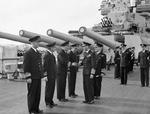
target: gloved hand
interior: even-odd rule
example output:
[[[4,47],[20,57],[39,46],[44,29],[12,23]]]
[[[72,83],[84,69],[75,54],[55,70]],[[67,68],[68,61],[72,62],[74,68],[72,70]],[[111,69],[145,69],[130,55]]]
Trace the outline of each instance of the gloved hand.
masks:
[[[48,81],[48,78],[46,77],[43,78],[45,79],[43,80]]]
[[[92,73],[90,76],[90,79],[93,79],[94,77],[94,75]]]
[[[32,79],[30,78],[26,80],[27,83],[31,83],[32,81]]]

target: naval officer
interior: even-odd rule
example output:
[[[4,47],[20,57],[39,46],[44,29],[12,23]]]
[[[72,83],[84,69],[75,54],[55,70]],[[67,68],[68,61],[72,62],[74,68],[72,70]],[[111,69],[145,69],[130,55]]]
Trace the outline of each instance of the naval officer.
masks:
[[[27,100],[29,113],[32,114],[42,113],[43,111],[39,109],[40,100],[41,92],[41,78],[43,77],[42,60],[41,55],[37,49],[39,46],[40,38],[41,40],[40,36],[36,36],[34,37],[29,39],[29,40],[31,43],[31,48],[24,54],[24,58],[23,65],[24,71],[27,81],[28,94],[27,95]]]
[[[142,51],[139,52],[138,57],[138,62],[140,63],[140,67],[141,75],[140,73],[141,77],[141,87],[147,86],[148,88],[149,84],[149,61],[150,57],[149,59],[150,55],[150,53],[147,49],[146,51],[146,46],[148,45],[145,44],[140,44],[142,48]]]
[[[54,103],[53,99],[55,87],[55,82],[57,70],[55,69],[57,68],[56,65],[56,58],[53,53],[55,49],[55,44],[57,43],[54,43],[46,45],[47,49],[48,49],[44,57],[44,64],[43,66],[44,72],[46,75],[45,82],[46,80],[45,93],[45,102],[46,106],[47,106],[51,108],[57,105],[57,104]]]
[[[101,76],[102,70],[104,67],[105,65],[106,67],[106,56],[103,52],[103,45],[97,42],[96,45],[97,45],[95,49],[95,67],[94,80],[94,84],[93,82],[94,86],[94,97],[95,99],[99,99],[101,94],[102,79],[102,74]]]
[[[76,80],[77,73],[78,63],[78,57],[76,53],[76,48],[77,44],[73,44],[72,46],[71,44],[71,50],[69,54],[69,58],[70,66],[69,64],[70,75],[68,75],[68,84],[69,96],[73,98],[77,97],[78,96],[75,92]]]
[[[66,87],[66,81],[68,69],[68,65],[69,61],[68,53],[67,53],[69,49],[69,42],[67,41],[68,42],[64,42],[61,46],[61,48],[58,54],[57,59],[58,63],[57,68],[57,99],[61,102],[67,102],[68,100],[68,98],[67,100],[65,95]]]
[[[94,55],[92,50],[90,48],[91,43],[90,45],[90,43],[84,42],[85,47],[84,48],[84,57],[82,62],[81,65],[83,65],[83,87],[85,99],[86,100],[82,102],[84,103],[93,104],[94,102],[94,94],[93,79],[95,71],[94,66],[95,61],[94,60],[95,57],[92,55]]]
[[[120,69],[121,83],[122,85],[126,85],[127,84],[127,80],[128,76],[127,78],[128,71],[128,67],[130,58],[130,54],[127,48],[126,49],[126,44],[121,44],[121,48],[120,61]]]

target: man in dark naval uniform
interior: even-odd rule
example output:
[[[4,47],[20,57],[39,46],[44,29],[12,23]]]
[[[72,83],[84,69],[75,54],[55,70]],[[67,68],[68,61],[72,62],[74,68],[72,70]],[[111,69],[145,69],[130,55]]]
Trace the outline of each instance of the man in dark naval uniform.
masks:
[[[141,44],[142,49],[143,50],[139,52],[138,57],[138,62],[140,63],[140,67],[141,75],[140,73],[141,77],[141,87],[144,87],[146,85],[148,88],[149,84],[149,65],[150,53],[147,49],[146,51],[146,44]]]
[[[70,97],[74,98],[78,96],[79,95],[75,94],[75,90],[76,80],[77,71],[78,65],[78,57],[76,53],[76,48],[77,44],[73,44],[72,46],[71,44],[71,50],[69,54],[69,58],[70,66],[69,67],[70,71],[70,75],[68,75],[68,85],[69,97]]]
[[[24,71],[27,81],[28,95],[27,93],[28,109],[30,114],[33,114],[42,113],[43,111],[39,109],[40,98],[41,92],[41,78],[43,77],[42,60],[41,55],[37,49],[39,46],[40,36],[36,36],[28,40],[30,41],[32,46],[24,55],[24,59],[23,63],[24,67]]]
[[[69,100],[65,98],[66,82],[68,68],[68,64],[69,60],[68,54],[67,52],[69,48],[68,49],[69,45],[69,42],[68,41],[64,43],[61,45],[61,49],[62,48],[59,52],[57,58],[58,62],[57,69],[58,73],[57,71],[57,99],[62,102],[65,102]]]
[[[46,83],[45,90],[45,100],[46,106],[47,106],[51,108],[54,106],[58,105],[54,103],[53,98],[55,87],[56,71],[56,59],[53,53],[55,48],[55,43],[51,43],[53,44],[49,44],[46,46],[48,50],[47,51],[44,57],[44,66],[43,64],[44,68],[44,73],[46,73],[47,77],[45,79]]]
[[[97,47],[95,47],[95,53],[96,51],[95,56],[95,60],[96,58],[95,62],[95,66],[94,81],[93,85],[94,83],[94,95],[95,99],[99,99],[101,94],[101,88],[102,78],[101,74],[102,70],[104,67],[105,65],[106,67],[106,56],[103,52],[103,45],[97,42],[97,44],[96,42]]]
[[[127,68],[129,64],[130,56],[130,55],[127,49],[126,48],[126,44],[121,44],[122,48],[121,46],[122,50],[121,48],[120,61],[120,68],[121,80],[121,84],[126,85],[127,83],[127,78],[128,68]]]
[[[120,48],[121,47],[117,46],[114,52],[115,54],[114,61],[115,65],[114,78],[120,78]]]
[[[131,50],[131,58],[130,62],[131,64],[130,71],[133,71],[133,69],[135,58],[135,47],[132,47]]]
[[[84,52],[84,57],[82,62],[81,65],[83,65],[83,86],[85,98],[85,102],[84,100],[83,103],[93,104],[94,102],[94,95],[93,80],[94,75],[95,71],[94,66],[95,61],[94,63],[94,59],[93,55],[94,55],[92,51],[90,49],[90,45],[92,45],[86,42],[84,42],[85,47]]]

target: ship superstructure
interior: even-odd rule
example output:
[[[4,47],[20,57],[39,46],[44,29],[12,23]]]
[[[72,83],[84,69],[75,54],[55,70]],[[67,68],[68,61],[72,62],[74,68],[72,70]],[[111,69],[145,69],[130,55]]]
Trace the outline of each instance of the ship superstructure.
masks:
[[[129,37],[126,35],[133,35],[139,36],[142,42],[143,43],[150,44],[150,12],[150,0],[102,0],[99,11],[101,12],[101,14],[103,17],[99,23],[93,27],[93,31],[98,32],[103,35],[114,35],[114,39],[117,41],[122,42],[126,42],[127,37]],[[122,40],[125,39],[125,41]]]
[[[107,40],[115,42],[126,43],[128,47],[135,47],[136,49],[136,56],[141,49],[140,44],[143,43],[150,45],[150,0],[102,0],[100,6],[99,11],[101,12],[102,18],[101,18],[99,23],[93,26],[92,29],[94,32],[98,32],[99,34],[104,35]]]

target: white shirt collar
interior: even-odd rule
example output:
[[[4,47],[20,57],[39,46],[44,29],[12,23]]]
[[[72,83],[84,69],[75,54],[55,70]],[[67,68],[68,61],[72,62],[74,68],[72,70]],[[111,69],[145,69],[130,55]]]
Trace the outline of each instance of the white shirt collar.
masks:
[[[97,54],[100,54],[101,52],[102,51],[98,51]]]
[[[31,47],[36,53],[38,49],[36,49],[33,47]]]
[[[46,50],[50,53],[52,54],[54,53],[49,50]]]
[[[90,49],[89,49],[85,52],[89,53]]]

